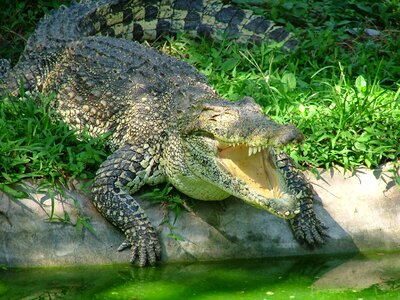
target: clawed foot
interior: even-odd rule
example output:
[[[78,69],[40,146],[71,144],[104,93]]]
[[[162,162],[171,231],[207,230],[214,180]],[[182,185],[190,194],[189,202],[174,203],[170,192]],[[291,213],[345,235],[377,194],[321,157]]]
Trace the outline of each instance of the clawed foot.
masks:
[[[328,227],[317,218],[313,210],[309,209],[301,212],[292,219],[288,220],[293,231],[295,237],[301,244],[305,244],[309,247],[312,248],[320,246],[324,244],[326,239],[328,236],[327,231]]]
[[[138,266],[143,267],[147,264],[154,265],[156,261],[160,259],[161,255],[161,247],[159,241],[153,228],[152,227],[144,229],[137,230],[133,227],[125,231],[126,240],[119,246],[118,251],[121,251],[131,246],[131,257],[130,262],[133,263],[137,262]]]

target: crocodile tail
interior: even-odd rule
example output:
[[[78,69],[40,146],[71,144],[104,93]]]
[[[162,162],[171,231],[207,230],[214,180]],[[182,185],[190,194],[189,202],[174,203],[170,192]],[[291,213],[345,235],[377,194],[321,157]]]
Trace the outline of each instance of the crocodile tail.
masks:
[[[179,32],[185,32],[193,36],[208,36],[214,39],[224,38],[228,37],[244,43],[251,42],[274,41],[283,43],[285,48],[293,48],[296,42],[286,30],[261,16],[256,15],[253,11],[239,8],[228,4],[223,4],[221,0],[137,0],[120,0],[112,4],[108,3],[106,6],[101,6],[93,13],[89,15],[83,22],[87,28],[86,34],[99,34],[140,41],[144,40],[153,41],[164,35],[173,35]]]
[[[43,18],[35,31],[29,39],[20,60],[7,78],[7,85],[12,92],[17,95],[21,80],[25,83],[25,89],[40,88],[45,78],[64,54],[66,48],[72,41],[83,40],[88,36],[103,35],[131,40],[143,41],[144,40],[153,41],[165,35],[174,35],[179,32],[185,32],[192,36],[208,36],[213,39],[226,38],[231,38],[243,43],[267,41],[272,40],[283,43],[284,48],[293,48],[296,42],[287,31],[261,16],[257,15],[251,11],[224,4],[219,0],[109,0],[91,1],[87,0],[68,7],[63,6]]]
[[[146,40],[153,41],[164,35],[173,35],[179,32],[185,32],[193,36],[208,36],[214,39],[223,37],[235,39],[243,43],[269,41],[283,42],[285,48],[293,48],[295,41],[285,29],[249,10],[243,9],[227,4],[223,4],[221,0],[104,0],[100,1],[85,1],[79,4],[75,4],[68,8],[62,7],[52,13],[41,21],[35,32],[29,40],[24,55],[31,53],[39,47],[44,50],[61,50],[68,43],[75,40],[81,40],[84,36],[101,35],[140,41]]]

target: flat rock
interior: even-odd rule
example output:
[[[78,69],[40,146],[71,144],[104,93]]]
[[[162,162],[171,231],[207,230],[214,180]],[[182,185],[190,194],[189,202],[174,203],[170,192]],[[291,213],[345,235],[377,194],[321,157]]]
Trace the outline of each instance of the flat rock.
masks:
[[[254,208],[233,197],[221,202],[190,201],[191,211],[182,210],[174,222],[175,214],[158,205],[145,200],[140,203],[148,214],[154,226],[158,226],[163,249],[162,258],[167,262],[229,259],[322,254],[337,254],[359,252],[394,251],[400,250],[400,191],[391,178],[393,174],[388,171],[389,165],[376,170],[359,169],[352,173],[337,169],[321,172],[318,178],[308,174],[319,196],[315,205],[315,211],[322,221],[329,226],[329,239],[323,247],[311,250],[299,245],[294,239],[287,222],[268,213]],[[30,198],[20,200],[12,199],[0,191],[0,265],[15,267],[87,264],[104,264],[125,262],[129,261],[129,251],[117,252],[117,248],[123,239],[123,234],[104,219],[95,209],[90,200],[90,195],[71,189],[65,191],[63,196],[56,195],[54,216],[61,219],[48,221],[51,211],[51,199],[45,194],[35,191],[35,187],[30,185]],[[85,220],[89,220],[94,232],[81,225]],[[161,224],[165,215],[169,216],[169,222]],[[60,221],[67,215],[70,219],[70,223]]]
[[[379,291],[395,291],[395,283],[400,281],[400,253],[378,253],[380,252],[363,256],[357,255],[349,260],[343,261],[340,264],[326,270],[312,285],[312,289],[320,289],[325,290],[329,289],[340,290],[363,290],[372,287]]]

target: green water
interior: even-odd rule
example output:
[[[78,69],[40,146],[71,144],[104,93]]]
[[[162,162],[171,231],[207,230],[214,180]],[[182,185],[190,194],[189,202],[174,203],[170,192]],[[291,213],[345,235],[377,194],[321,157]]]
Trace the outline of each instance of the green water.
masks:
[[[351,257],[289,258],[183,264],[173,264],[141,269],[127,265],[51,268],[17,269],[0,271],[0,299],[171,299],[314,299],[400,299],[400,254],[381,254]]]

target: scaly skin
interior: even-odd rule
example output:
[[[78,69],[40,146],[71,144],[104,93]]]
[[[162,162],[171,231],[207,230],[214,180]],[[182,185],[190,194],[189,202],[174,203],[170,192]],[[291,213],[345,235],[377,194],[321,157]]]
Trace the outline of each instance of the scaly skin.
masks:
[[[191,66],[131,40],[153,40],[165,34],[172,34],[183,30],[195,36],[204,34],[216,39],[220,30],[242,42],[276,40],[285,41],[285,47],[290,48],[294,43],[283,29],[249,11],[222,4],[218,1],[193,0],[143,1],[104,0],[97,3],[88,1],[58,10],[42,21],[29,41],[19,63],[11,70],[0,74],[3,82],[0,88],[18,95],[20,78],[24,80],[25,88],[45,94],[56,93],[52,106],[64,121],[78,131],[86,130],[94,136],[110,132],[110,144],[114,151],[99,167],[93,185],[94,205],[112,223],[123,231],[126,237],[119,250],[132,247],[132,262],[137,261],[139,265],[154,264],[160,257],[161,248],[155,230],[135,199],[135,193],[146,184],[153,185],[168,181],[188,196],[201,200],[221,200],[233,195],[254,206],[289,220],[296,238],[312,246],[323,243],[326,229],[315,215],[313,209],[314,191],[286,154],[277,154],[274,149],[289,143],[302,142],[303,136],[295,126],[277,124],[264,115],[260,106],[249,96],[235,103],[222,99],[208,84],[205,78]]]

